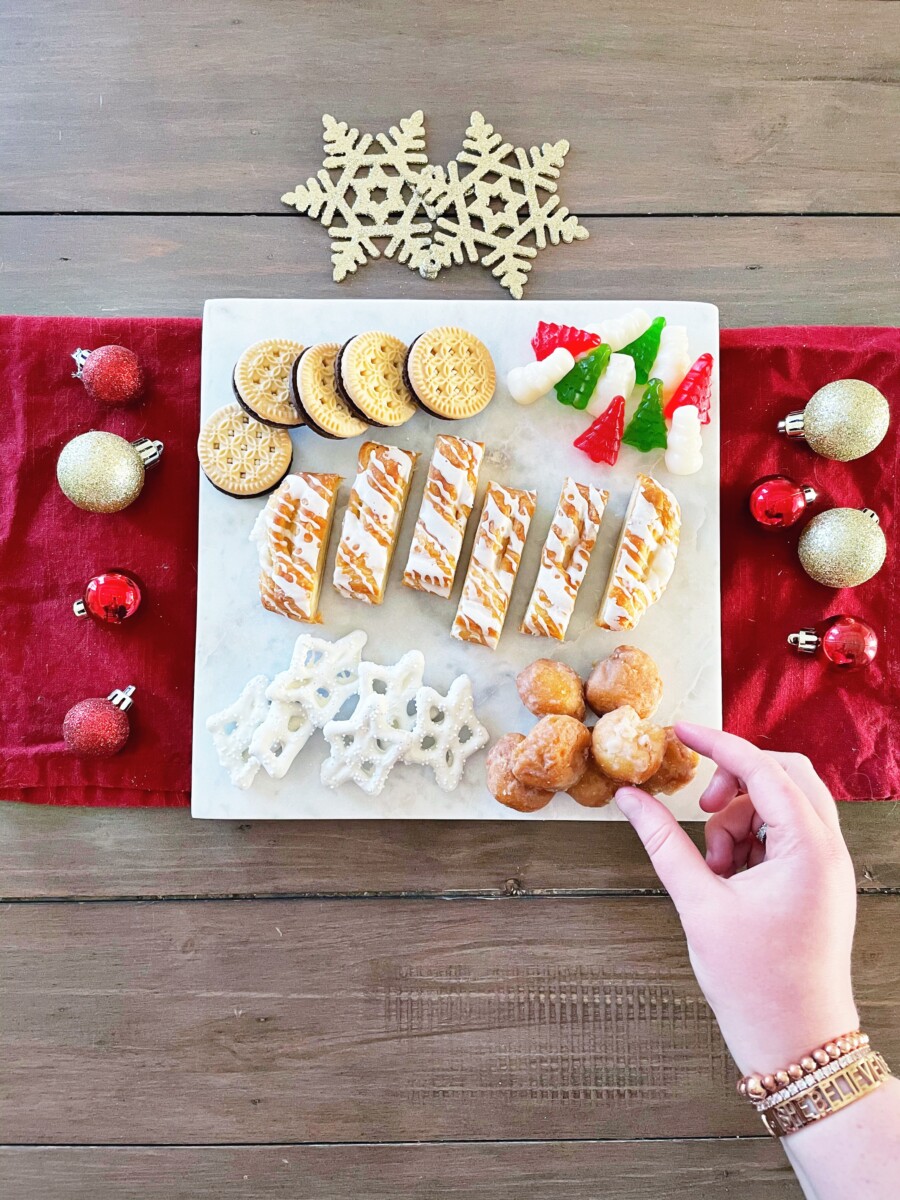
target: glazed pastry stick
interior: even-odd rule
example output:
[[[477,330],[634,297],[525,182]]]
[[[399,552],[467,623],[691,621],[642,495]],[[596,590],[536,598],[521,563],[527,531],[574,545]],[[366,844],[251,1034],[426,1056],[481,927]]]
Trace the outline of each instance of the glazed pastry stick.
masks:
[[[418,454],[367,440],[359,449],[358,470],[344,517],[333,577],[333,586],[341,595],[375,605],[382,603],[391,563]]]
[[[403,580],[406,587],[448,598],[452,589],[467,523],[475,500],[478,477],[484,453],[484,444],[449,435],[439,435],[436,440],[422,501]]]
[[[451,634],[460,640],[476,643],[495,649],[499,641],[529,528],[535,509],[537,492],[509,488],[492,482],[488,485],[463,589]]]
[[[260,567],[259,584],[262,604],[268,610],[281,613],[297,621],[319,623],[318,602],[336,500],[342,477],[335,474],[298,473],[287,476],[270,498],[258,517],[250,536],[258,547]]]
[[[564,483],[555,514],[542,551],[541,564],[530,601],[521,628],[521,632],[537,636],[548,636],[560,641],[564,639],[598,534],[609,492],[580,483],[568,476]]]
[[[605,593],[596,622],[599,627],[615,631],[626,631],[635,628],[645,610],[661,598],[674,570],[680,537],[681,517],[680,507],[674,495],[649,475],[638,474],[621,531]]]

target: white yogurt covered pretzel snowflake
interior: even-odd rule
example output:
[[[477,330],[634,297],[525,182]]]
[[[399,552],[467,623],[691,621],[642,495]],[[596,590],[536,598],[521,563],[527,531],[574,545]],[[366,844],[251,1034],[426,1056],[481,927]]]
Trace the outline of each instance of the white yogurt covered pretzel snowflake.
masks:
[[[423,683],[424,657],[419,650],[411,650],[392,666],[363,662],[359,669],[359,701],[353,713],[348,719],[330,721],[323,729],[324,736],[330,747],[330,754],[321,767],[321,781],[330,788],[352,781],[364,792],[373,796],[380,794],[394,765],[401,760],[411,741],[416,717],[415,698]]]
[[[410,742],[402,757],[405,763],[431,767],[438,785],[445,791],[453,791],[461,780],[468,759],[489,741],[489,732],[479,721],[475,711],[470,678],[462,674],[454,680],[445,697],[429,686],[422,686],[415,695],[416,717]]]
[[[257,774],[260,764],[252,755],[250,749],[252,738],[267,716],[270,704],[265,692],[269,682],[265,675],[257,675],[246,684],[239,697],[230,705],[207,719],[206,726],[212,738],[220,764],[228,770],[232,783],[242,789],[248,788]]]

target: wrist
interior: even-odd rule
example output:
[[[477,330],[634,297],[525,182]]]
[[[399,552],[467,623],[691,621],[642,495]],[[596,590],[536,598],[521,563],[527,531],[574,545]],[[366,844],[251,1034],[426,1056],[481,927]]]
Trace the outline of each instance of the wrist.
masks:
[[[842,1035],[859,1028],[859,1016],[855,1005],[851,999],[837,1005],[817,1006],[811,1011],[793,1014],[764,1028],[741,1031],[733,1037],[725,1035],[729,1049],[742,1075],[767,1075],[786,1068],[819,1047]]]

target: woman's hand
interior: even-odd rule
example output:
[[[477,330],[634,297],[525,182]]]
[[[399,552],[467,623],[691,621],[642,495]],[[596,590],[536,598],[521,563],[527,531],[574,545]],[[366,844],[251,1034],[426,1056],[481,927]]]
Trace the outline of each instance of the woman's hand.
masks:
[[[692,966],[741,1072],[765,1074],[786,1066],[825,1041],[859,1027],[851,986],[851,952],[856,912],[855,873],[840,830],[834,800],[805,757],[762,750],[731,734],[683,723],[675,729],[685,743],[716,762],[718,769],[700,801],[704,810],[713,814],[706,827],[706,862],[664,804],[636,788],[619,789],[618,805],[636,830],[678,911],[686,934]],[[768,835],[763,846],[754,834],[765,821]]]

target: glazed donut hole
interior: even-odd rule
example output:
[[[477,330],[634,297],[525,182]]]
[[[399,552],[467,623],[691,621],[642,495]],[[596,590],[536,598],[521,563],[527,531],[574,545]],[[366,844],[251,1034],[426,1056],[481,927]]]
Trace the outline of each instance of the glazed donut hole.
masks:
[[[580,805],[587,808],[599,808],[607,806],[615,795],[616,791],[620,785],[604,774],[595,763],[593,756],[589,756],[587,767],[581,779],[567,789],[567,794]]]
[[[596,663],[585,685],[585,697],[590,708],[599,716],[628,705],[644,720],[656,713],[662,697],[663,685],[657,664],[646,652],[634,646],[623,645],[616,648],[609,657]]]
[[[554,792],[565,791],[579,780],[586,770],[591,743],[591,733],[582,722],[566,715],[549,715],[542,718],[515,748],[510,756],[510,768],[519,781],[529,786]]]
[[[552,791],[528,786],[517,779],[510,768],[510,759],[512,754],[525,739],[523,734],[509,733],[499,739],[488,753],[486,770],[488,789],[498,802],[519,812],[534,812],[546,806],[554,796]]]
[[[659,768],[644,784],[645,790],[653,794],[671,795],[690,783],[696,775],[701,756],[681,742],[671,725],[664,728],[666,736],[663,759]]]
[[[535,661],[520,671],[516,679],[517,690],[524,706],[536,716],[565,715],[582,721],[586,711],[581,677],[572,668],[561,662],[543,658]]]
[[[642,784],[658,771],[663,761],[666,743],[665,729],[642,719],[632,706],[626,705],[602,716],[594,727],[592,737],[592,749],[595,762],[601,771],[614,781],[635,785]]]

